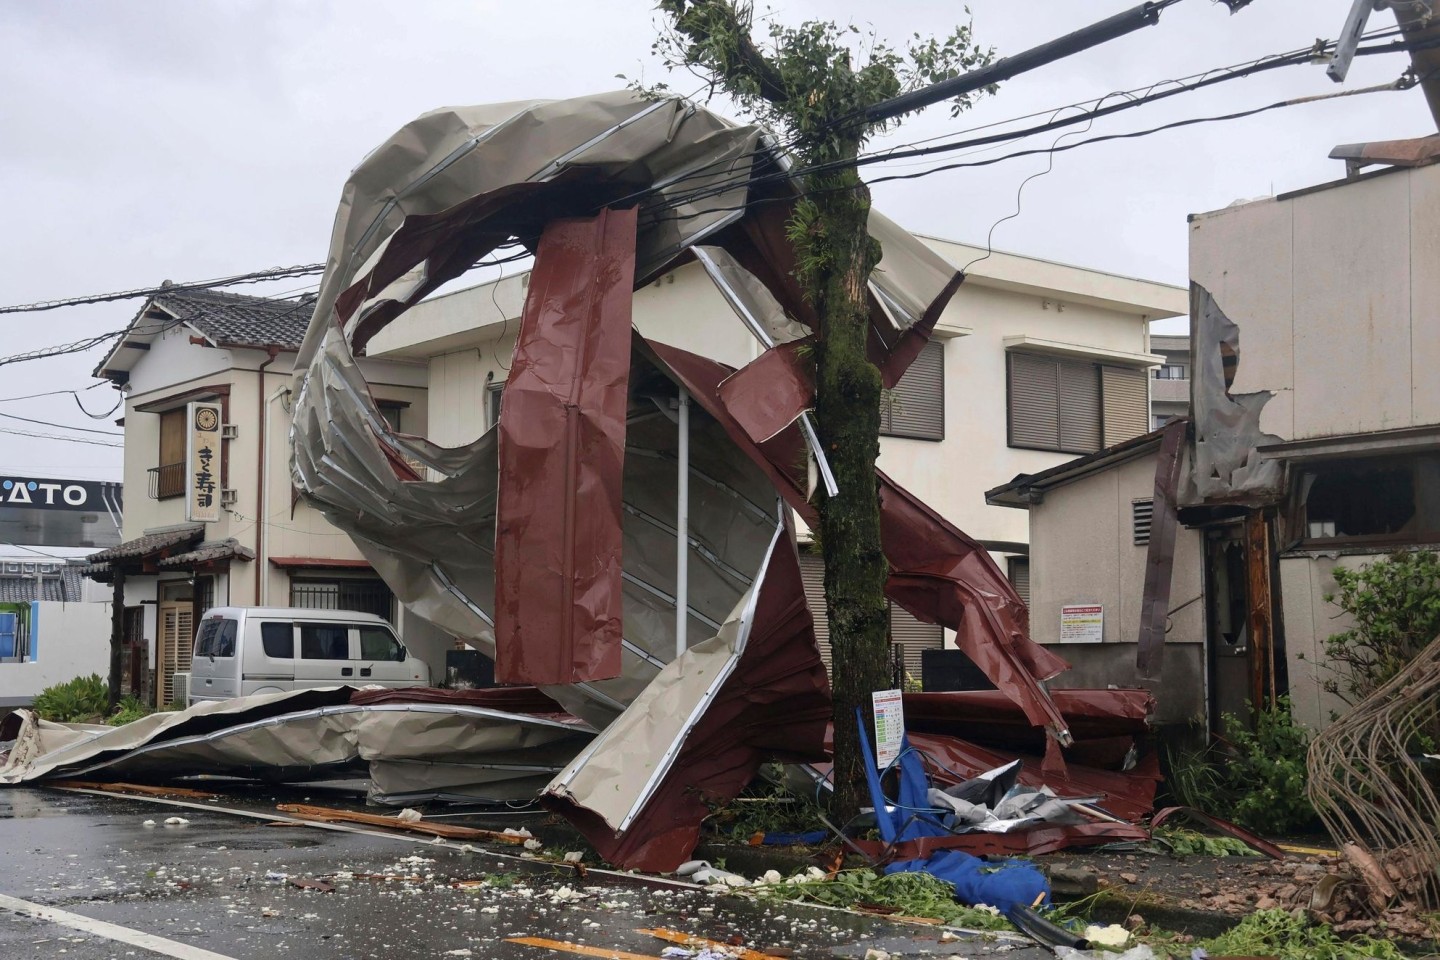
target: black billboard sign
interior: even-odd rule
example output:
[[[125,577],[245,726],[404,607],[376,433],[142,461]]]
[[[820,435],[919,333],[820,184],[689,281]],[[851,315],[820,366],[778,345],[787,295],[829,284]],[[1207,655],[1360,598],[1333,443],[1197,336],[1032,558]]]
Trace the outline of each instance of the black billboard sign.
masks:
[[[114,482],[45,478],[18,475],[0,475],[0,543],[33,546],[101,548],[120,543],[121,497],[122,485]]]

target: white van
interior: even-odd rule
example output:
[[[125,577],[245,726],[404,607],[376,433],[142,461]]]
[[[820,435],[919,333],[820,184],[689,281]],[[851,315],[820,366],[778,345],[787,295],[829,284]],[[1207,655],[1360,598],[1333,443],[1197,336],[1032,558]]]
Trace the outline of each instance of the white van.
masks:
[[[263,607],[218,607],[205,611],[197,630],[191,665],[188,702],[219,700],[248,695],[336,685],[429,686],[431,673],[428,664],[410,655],[387,621],[375,615],[352,611]]]

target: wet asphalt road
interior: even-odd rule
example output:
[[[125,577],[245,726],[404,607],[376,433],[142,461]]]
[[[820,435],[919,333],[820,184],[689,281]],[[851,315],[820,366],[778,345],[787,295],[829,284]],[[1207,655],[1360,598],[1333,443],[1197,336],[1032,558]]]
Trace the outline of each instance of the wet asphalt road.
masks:
[[[0,790],[0,894],[160,936],[239,960],[344,960],[455,957],[550,960],[575,954],[508,942],[509,937],[538,937],[659,958],[666,943],[639,930],[660,927],[793,957],[863,957],[868,947],[880,945],[896,956],[1003,956],[1015,960],[1050,956],[1037,948],[980,942],[941,944],[937,930],[787,904],[764,903],[702,890],[661,888],[592,871],[582,880],[570,866],[498,858],[487,850],[294,826],[275,826],[217,811],[179,809],[150,802],[43,790]],[[97,960],[101,958],[166,956],[68,927],[0,910],[0,959]],[[190,823],[167,827],[165,818],[178,815]],[[330,885],[333,893],[305,886],[312,882]]]

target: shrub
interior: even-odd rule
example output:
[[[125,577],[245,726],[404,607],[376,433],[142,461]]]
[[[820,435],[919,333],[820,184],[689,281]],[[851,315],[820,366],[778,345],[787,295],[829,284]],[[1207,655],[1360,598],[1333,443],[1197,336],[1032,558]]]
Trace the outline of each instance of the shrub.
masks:
[[[1382,686],[1440,635],[1440,555],[1423,549],[1396,553],[1355,570],[1337,567],[1333,572],[1339,592],[1325,596],[1326,601],[1336,605],[1353,620],[1353,627],[1330,637],[1325,643],[1326,667],[1335,675],[1324,686],[1353,706]]]
[[[34,700],[32,708],[41,719],[57,722],[85,722],[104,715],[108,705],[108,690],[105,682],[97,673],[86,677],[78,677],[70,681],[45,688]]]
[[[106,719],[106,723],[112,726],[120,726],[141,718],[154,712],[151,707],[132,695],[127,695],[117,706],[114,713]]]
[[[1220,771],[1224,793],[1233,799],[1227,816],[1239,824],[1263,833],[1286,833],[1313,823],[1317,816],[1306,795],[1306,758],[1310,737],[1309,730],[1294,723],[1289,698],[1281,696],[1266,709],[1257,712],[1255,730],[1251,730],[1231,714],[1224,717],[1225,732],[1234,753],[1222,759]]]

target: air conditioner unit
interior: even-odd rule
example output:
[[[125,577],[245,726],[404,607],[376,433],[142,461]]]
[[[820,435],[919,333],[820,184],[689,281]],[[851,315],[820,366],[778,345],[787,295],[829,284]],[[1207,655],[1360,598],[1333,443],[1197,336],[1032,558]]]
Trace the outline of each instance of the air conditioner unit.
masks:
[[[187,671],[173,673],[173,686],[175,701],[182,704],[187,708],[190,704],[190,686],[191,672]]]

